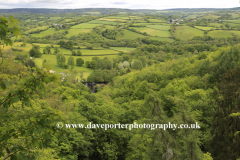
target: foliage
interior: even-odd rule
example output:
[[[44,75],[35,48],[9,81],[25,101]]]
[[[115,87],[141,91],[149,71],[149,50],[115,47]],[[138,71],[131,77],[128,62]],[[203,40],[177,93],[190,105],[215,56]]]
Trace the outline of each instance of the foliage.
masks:
[[[57,53],[56,57],[57,63],[57,65],[63,67],[65,64],[66,60],[65,56],[61,53]]]
[[[68,60],[68,65],[72,66],[71,67],[71,72],[73,69],[75,64],[74,59],[73,57],[69,57]]]
[[[77,58],[76,61],[76,65],[79,66],[83,66],[84,62],[85,61],[81,58]]]

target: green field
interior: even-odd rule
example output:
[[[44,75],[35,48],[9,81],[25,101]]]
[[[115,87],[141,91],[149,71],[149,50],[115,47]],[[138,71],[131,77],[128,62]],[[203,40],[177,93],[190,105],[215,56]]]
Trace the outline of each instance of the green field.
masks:
[[[96,20],[108,21],[115,22],[115,21],[119,21],[123,22],[127,20],[121,19],[109,19],[105,18],[101,18]]]
[[[50,63],[52,67],[52,70],[55,71],[57,72],[55,73],[60,73],[64,71],[65,69],[61,67],[57,66],[56,57],[57,56],[50,54],[52,55],[42,55],[42,58],[37,58],[34,60],[37,66],[42,66],[42,62],[45,58],[47,61],[47,63]],[[85,77],[86,79],[93,70],[85,67],[85,66],[82,67],[76,66],[75,65],[74,69],[77,69],[78,72],[83,72],[84,75],[84,79]],[[92,56],[73,56],[74,58],[75,63],[77,58],[81,58],[85,61],[83,62],[90,61],[92,60]],[[107,55],[108,59],[116,58],[119,55]],[[71,56],[65,55],[66,59],[66,63],[67,63],[67,59]],[[106,56],[96,56],[99,57],[101,59],[102,59]],[[67,69],[70,72],[70,68],[68,69]],[[80,77],[77,78],[80,79]]]
[[[214,37],[225,37],[223,38],[228,37],[232,37],[233,35],[240,36],[240,31],[228,30],[216,30],[214,31],[210,31],[208,34],[209,36]]]
[[[61,17],[50,17],[50,20],[57,20],[63,18]]]
[[[174,42],[174,40],[169,38],[157,37],[149,37],[150,40],[156,40],[161,41]]]
[[[120,47],[111,47],[109,48],[114,50],[121,51],[132,51],[136,49],[136,48]]]
[[[55,30],[54,28],[50,28],[37,34],[31,34],[32,37],[40,37],[40,38],[44,36],[53,35],[55,33],[60,33],[65,31],[61,30]]]
[[[108,55],[117,54],[120,52],[108,49],[95,50],[81,49],[79,50],[81,51],[83,56],[86,55],[98,55],[96,56],[103,55]]]
[[[103,18],[112,19],[124,19],[129,20],[129,17],[127,16],[108,16],[110,17],[105,17]]]
[[[224,22],[236,23],[240,23],[240,20],[224,20]]]
[[[209,26],[218,27],[218,28],[222,25],[224,24],[221,23],[209,23]]]
[[[170,26],[168,25],[147,25],[147,27],[155,29],[168,31],[170,28]]]
[[[141,37],[141,38],[146,36],[133,32],[128,30],[124,30],[124,38],[129,39],[135,39],[139,37]]]
[[[205,30],[203,31],[207,30],[216,29],[213,27],[206,27],[200,26],[196,26],[194,27],[201,30]]]
[[[40,27],[34,28],[27,31],[24,33],[26,34],[40,30],[39,31],[45,30],[49,28],[48,26],[42,26]]]
[[[82,23],[71,27],[71,29],[84,29],[88,28],[91,29],[97,26],[101,25],[103,24],[94,24],[86,23]]]
[[[178,26],[180,27],[176,27],[176,31],[175,32],[176,38],[181,38],[179,39],[187,40],[193,38],[195,36],[204,36],[204,32],[200,30],[187,26]]]
[[[163,31],[150,28],[149,28],[145,30],[140,31],[143,32],[145,32],[151,36],[166,37],[170,37],[171,36],[169,31]]]
[[[72,36],[75,36],[79,34],[80,33],[86,33],[91,31],[93,29],[69,29],[68,31],[69,33],[65,36],[68,38]]]
[[[158,23],[167,22],[165,20],[153,19],[148,19],[150,23],[151,21],[151,23],[153,22],[156,23],[154,22]]]
[[[93,24],[108,24],[115,25],[118,23],[116,22],[109,21],[97,20],[91,20],[93,21],[89,21],[88,23]]]
[[[144,27],[128,27],[131,29],[136,29],[138,31],[142,31],[150,28]]]

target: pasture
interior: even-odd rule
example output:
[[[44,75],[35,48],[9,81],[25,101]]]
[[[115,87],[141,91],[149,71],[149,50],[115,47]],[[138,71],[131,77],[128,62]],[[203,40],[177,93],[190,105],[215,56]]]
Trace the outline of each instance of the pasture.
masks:
[[[195,26],[195,28],[206,31],[207,29],[207,31],[212,29],[216,29],[213,27],[207,27],[199,26]]]
[[[87,28],[91,29],[97,26],[101,25],[103,24],[96,24],[84,23],[80,23],[82,24],[75,25],[70,28],[73,29],[87,29]]]
[[[161,41],[174,42],[174,40],[170,38],[158,37],[149,37],[150,40],[156,40]]]
[[[124,38],[129,39],[135,39],[139,37],[141,37],[141,38],[146,36],[133,32],[128,30],[124,30]]]
[[[118,23],[116,22],[109,21],[97,20],[93,20],[88,22],[90,24],[106,24],[115,25]]]
[[[178,38],[185,40],[191,39],[195,36],[204,36],[204,32],[200,30],[196,29],[192,27],[186,26],[178,26],[180,27],[176,27],[175,35],[177,39]]]
[[[153,19],[149,19],[147,20],[151,23],[160,23],[167,22],[165,20]]]
[[[240,20],[224,20],[224,22],[236,23],[240,23]]]
[[[55,30],[54,28],[50,28],[37,34],[31,34],[32,37],[40,37],[40,38],[45,36],[52,35],[55,33],[60,33],[65,31],[61,30]]]
[[[216,30],[214,31],[210,31],[208,34],[209,36],[214,37],[218,37],[218,38],[222,37],[226,38],[227,37],[232,37],[233,35],[240,36],[240,31],[228,30]]]
[[[26,34],[38,31],[42,31],[48,29],[50,27],[48,26],[43,26],[35,28],[34,28],[27,31],[24,33]]]
[[[170,26],[168,25],[147,25],[147,27],[160,30],[168,31],[170,28]]]
[[[118,21],[125,22],[127,20],[121,19],[110,19],[104,18],[100,18],[96,20],[109,21],[113,22]]]
[[[69,33],[65,36],[68,38],[72,37],[70,36],[75,36],[79,34],[80,33],[86,33],[91,31],[93,29],[69,29],[68,31]]]
[[[145,32],[151,36],[166,37],[170,37],[171,36],[169,31],[163,31],[150,28],[143,30],[140,32]]]
[[[121,51],[132,51],[136,49],[136,48],[120,47],[111,47],[109,48],[114,50]]]
[[[224,25],[221,23],[209,23],[209,26],[218,27],[218,28],[222,26],[220,25]]]

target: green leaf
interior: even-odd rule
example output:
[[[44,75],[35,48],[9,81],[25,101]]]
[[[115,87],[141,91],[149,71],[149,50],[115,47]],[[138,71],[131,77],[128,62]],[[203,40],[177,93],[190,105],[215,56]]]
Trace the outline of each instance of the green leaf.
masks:
[[[0,86],[4,91],[6,89],[6,85],[3,80],[2,82],[1,80],[0,85]]]
[[[36,122],[36,118],[34,117],[30,117],[30,120]]]

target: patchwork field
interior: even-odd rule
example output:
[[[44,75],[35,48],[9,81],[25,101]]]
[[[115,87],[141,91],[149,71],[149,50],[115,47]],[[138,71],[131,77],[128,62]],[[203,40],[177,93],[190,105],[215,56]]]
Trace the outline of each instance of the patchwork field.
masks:
[[[124,30],[124,38],[129,39],[135,39],[139,37],[144,37],[146,36],[133,32],[128,30]]]
[[[163,31],[150,28],[149,28],[145,30],[140,31],[143,32],[145,32],[149,34],[151,36],[166,37],[170,37],[171,36],[169,31]]]
[[[34,32],[39,31],[45,30],[49,28],[49,26],[43,26],[35,28],[34,28],[27,31],[24,33],[26,34]]]
[[[240,20],[223,20],[226,22],[236,23],[240,23]]]
[[[240,31],[226,30],[217,30],[213,31],[210,31],[208,34],[209,36],[214,37],[232,37],[233,35],[240,36]]]
[[[109,21],[113,22],[118,21],[125,22],[127,20],[121,19],[109,19],[105,18],[101,18],[96,20]]]
[[[120,47],[111,47],[109,48],[114,50],[121,51],[132,51],[136,49],[136,48]]]
[[[160,23],[167,22],[165,20],[153,19],[149,19],[148,18],[149,22]]]
[[[161,41],[174,42],[174,40],[170,38],[156,37],[149,37],[150,40],[156,40]]]
[[[97,26],[102,25],[100,24],[94,24],[86,23],[82,23],[71,27],[71,29],[86,29],[87,28],[91,29]]]
[[[207,30],[216,29],[213,27],[207,27],[199,26],[195,26],[195,28],[202,30]]]
[[[99,20],[94,20],[87,22],[90,24],[108,24],[115,25],[118,23],[116,22],[107,21]]]
[[[222,26],[220,25],[224,25],[221,23],[209,23],[209,26],[218,27],[218,28]]]
[[[45,58],[46,59],[48,64],[49,62],[53,68],[52,70],[56,71],[56,73],[60,73],[64,71],[65,70],[69,70],[70,73],[70,67],[69,69],[65,69],[58,66],[57,67],[56,56],[54,55],[42,55],[42,58],[37,58],[34,60],[37,66],[38,65],[39,67],[42,66],[42,62]],[[81,67],[77,66],[74,66],[74,69],[77,69],[78,72],[83,72],[84,78],[87,78],[89,75],[93,70],[85,67],[86,66]],[[87,61],[91,61],[93,56],[72,56],[74,57],[74,61],[75,63],[77,58],[82,58],[84,60],[84,64]],[[117,57],[119,55],[107,55],[108,59],[112,59]],[[67,59],[71,56],[65,55],[66,61],[67,64]],[[96,56],[99,57],[101,59],[102,59],[106,56]],[[80,77],[76,77],[79,79],[80,79]]]
[[[168,26],[166,25],[147,25],[147,27],[155,29],[168,31],[170,28],[169,24]]]
[[[93,29],[69,29],[68,31],[69,33],[65,36],[68,38],[72,37],[70,36],[75,36],[79,34],[80,33],[86,33],[91,31]]]
[[[61,30],[55,30],[54,28],[50,28],[37,34],[31,34],[32,37],[40,37],[40,38],[44,36],[53,35],[55,33],[60,33],[65,31]]]
[[[129,20],[130,17],[126,16],[109,16],[104,18],[111,19],[124,19]]]
[[[187,26],[178,26],[180,27],[176,27],[176,31],[175,32],[176,38],[181,38],[179,39],[187,40],[193,38],[195,36],[204,36],[204,32],[200,30]]]

